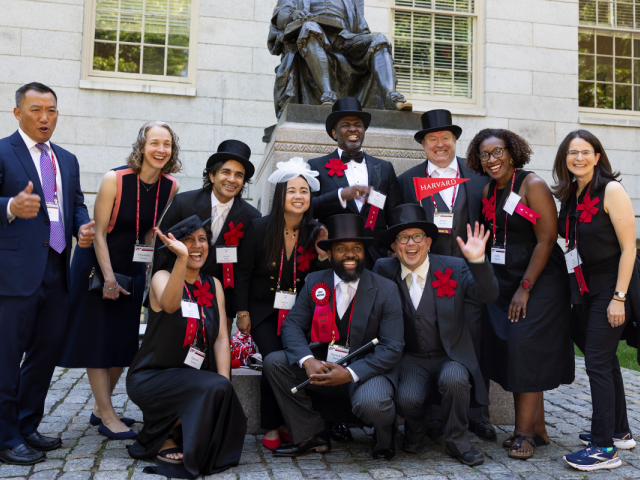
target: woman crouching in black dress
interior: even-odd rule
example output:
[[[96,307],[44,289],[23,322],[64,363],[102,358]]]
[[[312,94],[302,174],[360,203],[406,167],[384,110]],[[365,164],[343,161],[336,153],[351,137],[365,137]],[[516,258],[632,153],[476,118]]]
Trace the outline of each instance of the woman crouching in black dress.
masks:
[[[129,447],[129,454],[135,459],[154,459],[158,467],[145,467],[145,473],[156,473],[167,477],[193,479],[200,475],[210,475],[238,465],[247,427],[247,420],[229,378],[230,366],[229,340],[225,322],[220,322],[220,312],[225,312],[224,295],[219,280],[199,272],[209,253],[210,232],[203,227],[209,220],[203,222],[195,215],[180,222],[167,231],[167,237],[157,228],[158,236],[169,250],[177,257],[172,271],[158,271],[153,277],[149,294],[149,323],[143,342],[129,370],[127,378],[127,394],[143,412],[144,427],[138,435],[136,443]]]

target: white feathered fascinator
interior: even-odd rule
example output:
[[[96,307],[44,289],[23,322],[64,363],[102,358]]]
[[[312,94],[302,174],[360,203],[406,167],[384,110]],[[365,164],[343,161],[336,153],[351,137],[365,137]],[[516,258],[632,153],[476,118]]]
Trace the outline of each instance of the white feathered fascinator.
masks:
[[[276,164],[277,170],[272,173],[268,179],[269,182],[273,184],[287,182],[292,179],[300,176],[304,177],[308,183],[312,191],[320,191],[320,184],[318,179],[316,178],[319,174],[319,172],[311,170],[310,166],[300,157],[294,157],[285,162],[279,162]]]

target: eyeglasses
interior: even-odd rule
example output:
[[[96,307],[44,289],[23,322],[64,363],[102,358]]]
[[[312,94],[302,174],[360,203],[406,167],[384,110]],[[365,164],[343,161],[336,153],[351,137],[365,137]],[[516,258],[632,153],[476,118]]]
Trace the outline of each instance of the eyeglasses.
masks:
[[[590,158],[593,154],[594,156],[594,151],[588,150],[581,151],[573,150],[569,150],[571,151],[567,151],[567,155],[570,159],[574,159],[578,158],[579,155],[582,155],[583,158]]]
[[[415,244],[420,243],[421,243],[426,235],[427,234],[421,233],[416,233],[411,236],[405,235],[400,235],[395,238],[399,241],[399,243],[403,245],[408,244],[410,238],[412,238]]]
[[[506,147],[496,147],[492,152],[488,153],[489,152],[484,152],[479,155],[480,160],[484,163],[488,162],[491,156],[492,156],[497,159],[502,158],[504,153],[504,150],[508,148]]]

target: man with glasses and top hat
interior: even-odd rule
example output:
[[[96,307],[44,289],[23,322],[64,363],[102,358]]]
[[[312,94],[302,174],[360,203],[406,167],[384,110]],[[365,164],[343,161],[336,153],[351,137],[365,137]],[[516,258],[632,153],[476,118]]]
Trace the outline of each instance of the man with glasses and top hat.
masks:
[[[335,103],[331,113],[326,120],[326,132],[338,145],[337,150],[326,156],[309,160],[312,169],[319,172],[320,192],[313,192],[313,210],[323,224],[332,215],[347,213],[359,215],[366,221],[365,228],[377,241],[386,229],[388,212],[402,203],[402,196],[393,166],[390,162],[376,158],[365,153],[362,148],[365,137],[365,132],[371,121],[371,114],[362,110],[360,102],[354,97],[344,97]],[[386,249],[377,245],[370,245],[365,254],[365,267],[371,270],[377,259],[387,255]]]
[[[403,195],[403,203],[418,204],[425,210],[427,220],[436,224],[439,234],[431,246],[431,251],[436,254],[464,258],[456,240],[458,236],[467,241],[467,224],[474,225],[480,218],[482,191],[489,179],[467,169],[464,159],[456,156],[456,143],[462,132],[461,127],[453,124],[451,112],[442,108],[425,112],[421,117],[422,129],[414,135],[415,140],[423,146],[427,160],[401,174],[398,179]],[[478,358],[481,358],[482,320],[485,313],[485,305],[470,299],[465,306],[467,320]],[[451,179],[469,179],[463,183],[450,187],[418,201],[414,185],[414,178]],[[473,408],[469,411],[470,428],[480,437],[493,440],[497,437],[495,428],[491,425],[488,406]],[[438,406],[433,406],[430,413],[429,430],[430,436],[437,437],[442,433],[443,422],[440,418]]]
[[[485,257],[485,248],[489,235],[476,221],[474,231],[469,224],[465,242],[459,236],[456,240],[464,259],[428,253],[439,236],[437,227],[428,220],[421,206],[406,204],[392,210],[390,226],[384,237],[385,243],[397,256],[378,260],[373,271],[394,281],[398,288],[403,309],[405,348],[400,365],[400,375],[395,400],[398,413],[405,419],[405,436],[402,449],[408,453],[418,453],[425,447],[427,433],[424,408],[439,395],[447,453],[469,466],[480,465],[484,460],[481,452],[471,446],[467,429],[467,412],[471,403],[489,405],[488,395],[473,346],[471,334],[465,320],[465,302],[469,297],[482,304],[496,301],[499,291],[499,286],[490,263]]]
[[[212,244],[213,252],[210,253],[203,268],[203,272],[218,279],[224,286],[226,314],[228,332],[231,332],[232,321],[236,314],[233,299],[233,264],[237,262],[237,251],[245,231],[251,220],[262,216],[259,211],[241,198],[246,186],[255,172],[255,168],[250,160],[251,152],[249,146],[239,140],[224,140],[218,147],[217,152],[210,156],[203,172],[203,188],[177,194],[162,220],[160,227],[162,231],[195,214],[202,220],[211,218]],[[171,256],[166,249],[156,249],[153,267],[153,273],[166,268],[172,261]],[[155,245],[160,246],[159,239]]]
[[[394,437],[396,413],[393,401],[398,381],[399,364],[404,344],[402,309],[396,284],[364,268],[365,248],[373,243],[374,239],[365,235],[363,217],[352,214],[332,216],[327,221],[329,239],[318,241],[318,247],[326,251],[332,268],[308,275],[305,284],[281,329],[284,350],[271,353],[264,361],[264,371],[273,389],[291,436],[292,444],[275,449],[272,455],[294,457],[309,451],[325,452],[331,450],[331,437],[319,413],[315,411],[307,391],[317,392],[327,396],[350,400],[353,414],[366,424],[375,428],[375,440],[372,452],[373,459],[391,459],[395,454]],[[376,339],[380,341],[375,347],[350,360],[345,368],[334,362]],[[308,379],[312,382],[306,389],[293,393],[292,389]],[[308,333],[317,346],[309,345],[307,338]]]

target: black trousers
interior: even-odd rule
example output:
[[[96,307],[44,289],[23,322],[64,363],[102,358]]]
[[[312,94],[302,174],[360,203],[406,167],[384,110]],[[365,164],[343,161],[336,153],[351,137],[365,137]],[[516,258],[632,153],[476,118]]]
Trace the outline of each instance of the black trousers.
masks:
[[[36,431],[43,416],[45,400],[53,372],[57,364],[62,347],[66,327],[68,302],[66,252],[59,254],[50,247],[43,281],[34,294],[28,297],[0,296],[0,366],[0,450],[10,449],[24,442],[24,437]],[[21,366],[22,354],[26,354],[24,360]],[[2,272],[10,276],[12,272]]]
[[[272,352],[283,350],[281,337],[277,335],[278,312],[276,309],[274,313],[265,319],[254,329],[252,328],[251,334],[262,356],[263,360]],[[261,428],[268,430],[273,430],[278,428],[285,423],[272,388],[263,372],[261,379],[261,405],[260,409],[261,417]]]
[[[574,317],[572,335],[575,343],[585,356],[586,370],[590,383],[593,410],[591,432],[594,446],[609,448],[613,446],[613,433],[627,433],[629,429],[623,380],[616,352],[625,325],[612,328],[607,319],[607,308],[613,297],[615,286],[591,297],[585,297],[585,303],[578,307],[578,313]],[[630,309],[627,301],[625,305],[625,318],[629,319]]]

